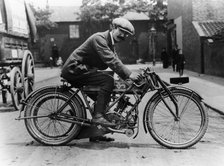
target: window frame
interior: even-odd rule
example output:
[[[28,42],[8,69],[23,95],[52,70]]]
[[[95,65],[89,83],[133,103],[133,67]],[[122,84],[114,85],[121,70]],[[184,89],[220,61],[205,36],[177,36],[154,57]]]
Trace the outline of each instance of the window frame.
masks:
[[[69,38],[72,39],[79,39],[80,37],[80,25],[76,24],[70,24],[69,27]]]

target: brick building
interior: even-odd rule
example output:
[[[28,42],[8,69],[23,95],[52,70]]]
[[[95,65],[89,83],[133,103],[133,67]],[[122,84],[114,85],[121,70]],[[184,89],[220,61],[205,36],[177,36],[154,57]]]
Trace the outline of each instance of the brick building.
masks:
[[[188,0],[182,1],[172,0],[168,0],[168,17],[170,21],[168,25],[168,40],[170,44],[169,46],[170,50],[176,43],[182,51],[185,56],[186,60],[186,68],[197,72],[220,76],[224,77],[224,72],[223,68],[224,62],[224,44],[223,40],[224,20],[224,0]]]

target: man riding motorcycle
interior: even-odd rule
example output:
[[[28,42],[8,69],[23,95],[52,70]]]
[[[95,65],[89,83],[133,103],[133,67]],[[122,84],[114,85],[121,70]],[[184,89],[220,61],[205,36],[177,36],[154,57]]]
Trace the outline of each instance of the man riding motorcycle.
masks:
[[[115,50],[115,44],[125,40],[128,35],[134,35],[135,31],[133,26],[127,19],[123,18],[117,18],[112,21],[112,30],[108,30],[104,32],[99,32],[94,34],[87,39],[83,44],[73,51],[65,63],[62,69],[61,76],[67,80],[73,86],[78,88],[84,86],[88,85],[101,87],[95,100],[91,95],[90,97],[96,101],[95,110],[93,117],[93,122],[101,124],[108,126],[114,126],[115,124],[110,122],[104,117],[106,108],[106,106],[110,100],[111,93],[114,87],[114,77],[101,71],[107,69],[108,67],[117,74],[123,79],[128,79],[137,80],[141,77],[139,73],[133,72],[128,69],[121,61],[118,57]]]

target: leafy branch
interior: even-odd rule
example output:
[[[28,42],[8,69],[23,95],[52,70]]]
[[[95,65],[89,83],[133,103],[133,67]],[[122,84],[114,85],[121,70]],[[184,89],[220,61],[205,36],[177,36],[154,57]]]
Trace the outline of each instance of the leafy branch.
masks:
[[[125,15],[127,12],[132,11],[142,13],[140,12],[144,13],[149,16],[150,20],[156,21],[157,20],[166,20],[167,18],[167,6],[163,4],[163,0],[153,0],[149,1],[145,0],[109,0],[105,2],[107,3],[102,3],[101,1],[95,0],[83,0],[83,4],[80,9],[81,9],[80,17],[82,21],[87,22],[96,22],[108,20],[111,20],[116,17]]]
[[[50,21],[50,17],[52,13],[48,8],[40,9],[42,8],[35,9],[37,8],[34,8],[31,4],[31,8],[33,11],[34,15],[36,19],[36,25],[38,33],[41,34],[43,30],[48,30],[54,28],[58,27],[56,26],[58,25],[54,22]]]

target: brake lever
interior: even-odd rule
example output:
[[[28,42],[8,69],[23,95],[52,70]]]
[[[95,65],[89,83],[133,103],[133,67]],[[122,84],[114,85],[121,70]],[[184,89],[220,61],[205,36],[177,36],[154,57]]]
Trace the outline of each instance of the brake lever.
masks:
[[[134,82],[133,84],[137,87],[140,88],[143,84],[144,86],[145,82],[141,82],[140,84]]]

